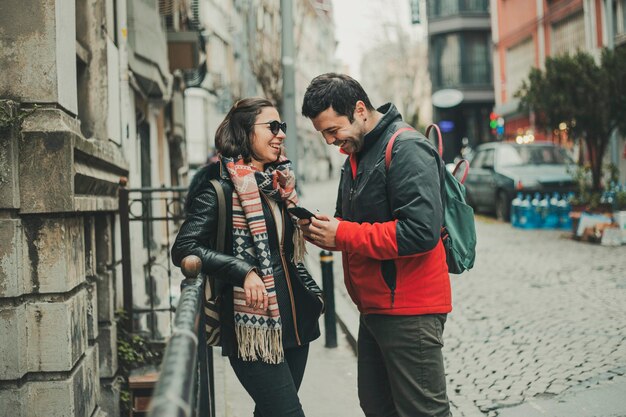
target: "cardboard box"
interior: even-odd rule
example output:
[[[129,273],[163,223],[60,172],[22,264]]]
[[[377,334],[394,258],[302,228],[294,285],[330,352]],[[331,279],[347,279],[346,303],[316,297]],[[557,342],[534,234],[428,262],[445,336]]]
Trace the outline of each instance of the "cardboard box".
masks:
[[[585,229],[591,228],[593,230],[597,225],[608,224],[612,224],[612,219],[607,216],[582,212],[581,214],[576,233],[576,236],[581,237],[586,237],[589,235],[589,231],[586,232]],[[597,238],[601,237],[601,233]]]

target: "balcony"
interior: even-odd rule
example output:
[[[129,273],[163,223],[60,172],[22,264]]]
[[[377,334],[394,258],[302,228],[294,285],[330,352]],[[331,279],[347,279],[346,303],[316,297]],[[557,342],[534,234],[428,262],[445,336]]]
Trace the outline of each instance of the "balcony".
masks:
[[[446,17],[462,15],[482,15],[489,14],[489,0],[441,0],[437,1],[428,2],[428,16],[429,20]]]
[[[491,67],[488,62],[470,62],[450,64],[440,66],[431,69],[431,73],[433,89],[452,88],[475,88],[475,87],[492,89],[492,80]]]

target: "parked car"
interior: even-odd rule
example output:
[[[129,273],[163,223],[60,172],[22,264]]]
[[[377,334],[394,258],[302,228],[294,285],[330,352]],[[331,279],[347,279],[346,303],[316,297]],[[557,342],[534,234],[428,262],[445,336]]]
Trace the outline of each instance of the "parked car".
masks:
[[[510,214],[511,202],[517,193],[530,194],[537,192],[542,194],[556,192],[563,193],[573,191],[575,187],[575,182],[573,178],[574,164],[572,160],[563,149],[551,143],[546,142],[542,143],[520,144],[504,142],[495,142],[479,145],[470,163],[471,167],[465,183],[467,190],[467,197],[470,204],[476,209],[485,209],[495,213],[497,218],[501,220],[510,221]]]

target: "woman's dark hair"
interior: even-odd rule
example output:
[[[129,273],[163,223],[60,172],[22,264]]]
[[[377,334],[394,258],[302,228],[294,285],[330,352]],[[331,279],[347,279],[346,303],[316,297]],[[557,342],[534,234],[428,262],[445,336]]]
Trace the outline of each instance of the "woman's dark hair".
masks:
[[[275,106],[268,100],[263,98],[252,97],[239,100],[233,105],[224,119],[218,127],[215,136],[215,144],[217,149],[223,156],[231,158],[236,158],[240,155],[248,163],[253,155],[251,144],[252,135],[257,115],[261,112],[263,108]]]
[[[347,116],[351,124],[354,120],[354,112],[357,101],[362,100],[368,110],[374,110],[374,109],[366,93],[360,84],[352,78],[344,74],[332,73],[327,73],[318,76],[313,79],[305,92],[302,109],[302,114],[310,119],[317,117],[321,113],[331,106],[338,115]]]

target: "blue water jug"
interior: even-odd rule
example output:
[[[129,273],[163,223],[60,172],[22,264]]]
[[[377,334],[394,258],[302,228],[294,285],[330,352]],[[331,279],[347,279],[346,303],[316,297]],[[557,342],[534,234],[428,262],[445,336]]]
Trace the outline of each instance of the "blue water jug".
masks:
[[[559,194],[555,192],[549,200],[547,214],[545,218],[544,227],[547,228],[557,228],[559,225],[559,200],[560,202]]]
[[[539,200],[539,220],[538,227],[549,227],[545,225],[548,218],[548,210],[550,207],[550,195],[546,194]]]
[[[558,206],[558,214],[559,222],[558,227],[561,229],[568,230],[572,228],[572,220],[570,216],[571,207],[570,202],[572,195],[567,196],[563,195],[563,198],[559,201]]]
[[[520,206],[518,212],[518,224],[520,228],[528,229],[533,228],[531,221],[532,214],[532,210],[530,198],[530,195],[526,195],[526,197],[521,201]]]
[[[523,195],[520,191],[512,201],[511,206],[511,223],[513,227],[520,227],[519,220],[519,212],[521,204],[523,200]]]
[[[541,200],[540,194],[537,191],[534,195],[531,201],[531,213],[530,220],[531,228],[538,228],[542,227],[542,220],[541,211],[542,209],[540,204]]]

